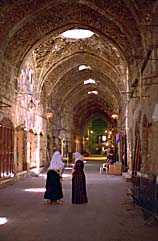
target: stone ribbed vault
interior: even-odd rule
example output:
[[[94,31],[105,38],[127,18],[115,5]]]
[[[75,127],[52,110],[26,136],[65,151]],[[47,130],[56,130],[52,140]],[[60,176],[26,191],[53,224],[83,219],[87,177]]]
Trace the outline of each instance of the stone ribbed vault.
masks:
[[[115,112],[122,115],[125,105],[125,93],[132,84],[134,80],[133,67],[139,65],[146,54],[146,48],[148,44],[146,37],[146,26],[150,21],[151,13],[156,1],[152,0],[151,1],[99,0],[73,0],[69,1],[63,0],[36,0],[32,1],[24,0],[12,1],[6,0],[2,0],[0,4],[0,53],[2,65],[8,64],[14,68],[14,76],[12,79],[17,81],[21,70],[26,62],[30,59],[34,70],[35,85],[33,94],[36,98],[37,94],[45,112],[48,108],[57,113],[62,112],[62,118],[66,118],[64,113],[68,113],[70,118],[74,120],[74,125],[79,128],[87,121],[89,117],[99,113],[107,118],[111,121],[111,114]],[[67,30],[76,28],[89,29],[95,33],[93,37],[82,40],[66,39],[60,34]],[[91,77],[96,80],[96,85],[84,85],[83,81]],[[82,64],[92,66],[91,70],[78,71],[78,67]],[[91,90],[98,90],[98,95],[89,96],[87,92]],[[7,78],[3,80],[3,75],[1,72],[2,81],[6,82]]]

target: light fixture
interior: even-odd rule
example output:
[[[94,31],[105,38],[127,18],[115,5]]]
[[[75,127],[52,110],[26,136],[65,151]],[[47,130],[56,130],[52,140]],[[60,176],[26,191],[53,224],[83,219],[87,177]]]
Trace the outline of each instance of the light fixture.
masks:
[[[62,33],[62,36],[66,38],[76,39],[80,39],[89,38],[95,34],[92,32],[92,31],[84,29],[73,29],[66,31]]]
[[[48,120],[52,119],[53,115],[53,113],[51,112],[47,112],[46,115],[46,119]]]
[[[116,114],[112,114],[112,118],[116,120],[118,119],[118,115]]]

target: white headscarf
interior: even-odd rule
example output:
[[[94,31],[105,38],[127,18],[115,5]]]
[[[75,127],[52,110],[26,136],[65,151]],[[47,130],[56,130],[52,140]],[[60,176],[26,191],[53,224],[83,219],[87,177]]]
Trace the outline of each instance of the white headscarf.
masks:
[[[62,161],[62,157],[59,151],[55,151],[53,154],[50,164],[49,169],[55,169],[53,170],[62,169],[64,168],[64,163]]]
[[[83,158],[82,155],[78,152],[77,152],[73,153],[73,154],[75,158],[75,162],[78,160],[82,160],[83,162]]]

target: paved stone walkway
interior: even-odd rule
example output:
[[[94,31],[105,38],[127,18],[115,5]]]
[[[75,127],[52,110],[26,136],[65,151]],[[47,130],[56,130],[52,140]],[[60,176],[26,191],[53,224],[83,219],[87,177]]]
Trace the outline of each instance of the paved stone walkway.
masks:
[[[4,188],[0,189],[0,218],[6,217],[8,221],[6,224],[0,225],[0,241],[158,241],[158,227],[156,223],[144,219],[143,212],[138,206],[134,206],[131,200],[127,194],[129,183],[127,183],[123,177],[106,175],[106,174],[101,175],[99,172],[99,162],[88,162],[85,166],[85,172],[87,180],[87,191],[89,200],[88,204],[77,205],[71,204],[71,170],[65,170],[63,181],[63,189],[64,197],[63,204],[58,206],[45,204],[45,200],[43,198],[45,183],[45,176],[33,177],[30,176]]]

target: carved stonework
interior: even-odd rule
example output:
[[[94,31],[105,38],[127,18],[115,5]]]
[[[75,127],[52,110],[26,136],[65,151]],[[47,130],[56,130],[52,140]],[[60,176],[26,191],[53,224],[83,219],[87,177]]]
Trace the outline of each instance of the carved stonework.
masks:
[[[157,28],[157,11],[158,5],[156,0],[84,0],[14,0],[1,0],[0,6],[0,119],[8,117],[15,126],[22,126],[28,131],[32,129],[30,146],[33,150],[31,158],[31,168],[36,166],[34,155],[36,138],[34,134],[50,132],[55,141],[50,149],[63,143],[62,138],[69,136],[69,143],[74,142],[73,133],[78,136],[84,126],[96,116],[104,117],[112,124],[111,115],[115,111],[119,116],[119,125],[125,131],[130,130],[129,142],[127,146],[131,146],[127,155],[131,161],[134,155],[134,143],[143,145],[136,145],[135,154],[135,161],[142,155],[142,164],[144,168],[153,171],[157,156],[156,139],[157,123],[153,124],[148,138],[147,128],[149,123],[153,121],[152,115],[158,95],[157,80],[157,61],[158,57],[157,44],[158,39]],[[78,28],[88,29],[94,32],[93,37],[86,39],[67,39],[62,36],[63,31]],[[151,163],[146,163],[148,151],[151,144],[155,158],[151,157]],[[91,66],[88,70],[79,71],[79,65]],[[92,78],[96,83],[85,85],[83,81]],[[138,127],[136,131],[141,133],[135,137],[134,123],[138,120]],[[45,116],[50,111],[54,117],[48,121]],[[34,112],[29,107],[33,100],[35,105]],[[142,114],[146,116],[144,127],[142,127]],[[94,93],[89,95],[87,91],[97,91],[99,94]],[[3,104],[7,102],[8,106],[4,108]],[[21,141],[19,141],[19,150],[21,147]],[[18,170],[23,170],[21,165]],[[141,147],[145,149],[141,153]]]
[[[50,68],[50,66],[55,64],[56,63],[57,63],[67,56],[80,51],[84,50],[84,51],[97,53],[98,56],[104,58],[104,59],[109,61],[114,64],[118,63],[118,65],[123,61],[123,57],[121,53],[117,48],[117,47],[112,44],[108,39],[104,38],[104,40],[99,37],[95,35],[89,39],[81,40],[64,39],[61,35],[61,38],[60,36],[56,38],[52,36],[47,40],[46,40],[38,46],[40,47],[35,48],[33,53],[36,63],[36,68],[40,68],[44,65],[46,70]]]
[[[45,81],[45,87],[49,93],[54,86],[60,81],[60,79],[64,77],[71,69],[75,69],[76,68],[84,62],[86,65],[86,63],[90,65],[91,66],[93,71],[95,72],[97,70],[101,75],[101,73],[108,77],[105,78],[108,78],[114,81],[116,85],[117,82],[118,87],[123,90],[122,79],[121,81],[120,77],[115,69],[112,71],[111,66],[107,65],[106,62],[101,61],[97,56],[89,54],[82,53],[75,54],[70,57],[68,61],[64,61],[61,65],[57,65],[57,67],[48,75],[46,80]]]
[[[30,15],[29,19],[23,22],[22,21],[23,26],[22,28],[18,28],[14,30],[14,35],[8,41],[6,47],[5,56],[18,64],[22,59],[24,57],[23,53],[28,51],[33,45],[37,41],[45,36],[49,33],[54,31],[62,26],[66,26],[68,24],[73,24],[89,26],[88,28],[92,28],[96,30],[105,35],[117,43],[124,53],[126,55],[131,56],[131,50],[135,44],[135,49],[140,48],[140,52],[141,50],[141,40],[139,31],[138,31],[136,23],[129,10],[122,1],[116,4],[112,1],[103,1],[95,2],[93,7],[90,2],[86,5],[82,4],[66,3],[53,3],[47,8],[39,10],[41,5],[37,6],[38,11],[35,11],[34,14]],[[16,18],[20,20],[20,16]],[[26,15],[26,9],[25,12]]]

